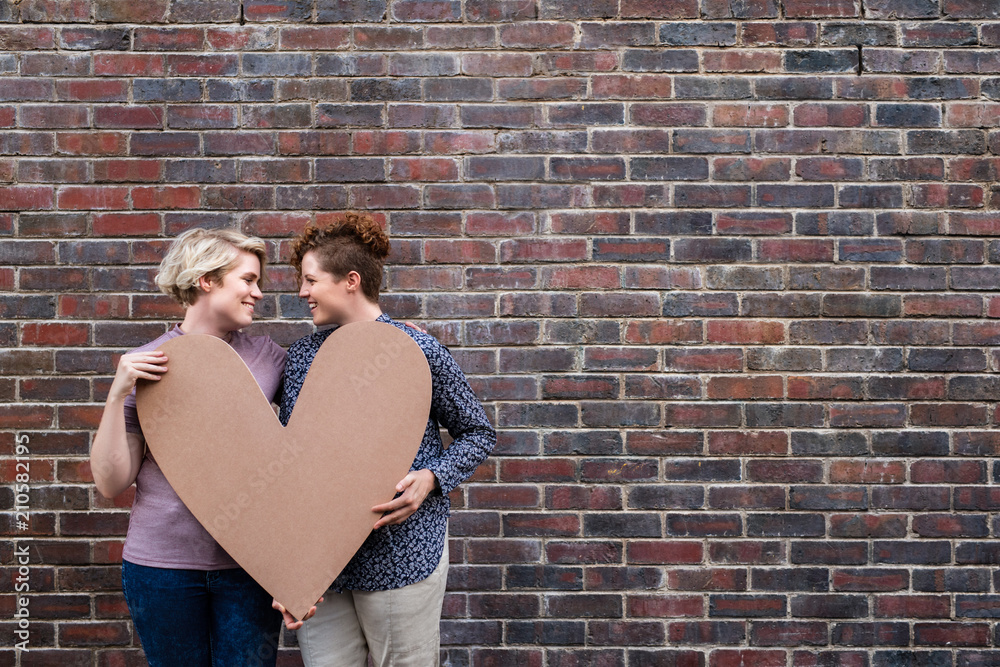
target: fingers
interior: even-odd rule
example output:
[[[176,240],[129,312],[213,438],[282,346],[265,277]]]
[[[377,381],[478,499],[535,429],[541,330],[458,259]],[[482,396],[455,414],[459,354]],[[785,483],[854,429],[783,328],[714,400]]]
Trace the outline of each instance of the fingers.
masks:
[[[415,480],[413,473],[409,473],[396,485],[395,489],[397,493],[403,493],[398,497],[388,502],[378,505],[372,507],[372,511],[380,513],[389,512],[397,509],[405,504],[409,499],[406,493],[402,492],[409,490]]]
[[[412,328],[425,334],[427,333],[427,330],[409,321],[404,321],[405,326]]]
[[[118,400],[124,399],[133,389],[139,379],[157,381],[167,370],[168,357],[161,351],[154,350],[148,352],[132,353],[124,355],[120,359],[112,386],[109,392],[109,399],[114,398]]]
[[[125,355],[120,359],[118,371],[128,376],[148,378],[151,374],[161,374],[166,372],[167,368],[166,364],[169,359],[161,352],[158,351],[154,354],[139,353],[131,355]]]
[[[168,359],[164,352],[157,350],[152,351],[126,354],[121,357],[121,362],[130,363],[144,363],[161,364],[165,363]]]
[[[167,367],[165,364],[141,363],[133,363],[130,367],[133,372],[140,377],[141,375],[158,377],[167,371]]]
[[[401,480],[397,484],[395,487],[396,492],[399,493],[403,492],[406,488],[412,485],[415,480],[415,478],[412,472],[410,472]]]
[[[396,510],[405,505],[408,501],[404,493],[404,495],[398,497],[389,502],[374,506],[371,509],[372,512],[381,513],[391,512]]]
[[[411,495],[405,493],[387,503],[372,507],[372,512],[381,513],[393,512],[411,505],[414,511],[422,502]]]
[[[393,525],[401,523],[414,513],[420,507],[421,502],[411,498],[406,500],[405,502],[380,518],[375,524],[373,529],[377,529],[386,525]]]
[[[390,502],[372,507],[373,512],[387,513],[376,522],[373,529],[377,529],[383,526],[401,523],[419,509],[430,491],[434,488],[436,478],[431,470],[410,471],[397,485],[396,490],[402,494]]]
[[[317,610],[316,606],[314,606],[310,608],[310,610],[301,618],[302,622],[309,619],[313,616],[314,616]],[[322,597],[321,600],[322,602]]]
[[[298,621],[275,599],[272,600],[272,608],[279,611],[282,615],[285,626],[290,630],[296,630],[301,627],[303,623],[302,621]],[[306,615],[303,620],[307,619],[314,613],[316,608],[312,607],[309,614]]]
[[[412,514],[412,512],[404,512],[401,510],[381,517],[373,526],[373,530],[376,530],[384,526],[391,525],[396,525],[402,522]]]

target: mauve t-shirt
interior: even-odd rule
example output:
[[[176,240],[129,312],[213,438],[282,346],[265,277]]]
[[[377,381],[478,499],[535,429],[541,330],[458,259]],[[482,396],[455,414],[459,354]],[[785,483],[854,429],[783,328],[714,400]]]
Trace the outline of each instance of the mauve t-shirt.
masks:
[[[168,482],[147,448],[135,482],[136,488],[123,555],[124,559],[139,565],[172,569],[214,570],[240,567],[202,526],[182,502]],[[267,336],[251,336],[234,331],[230,344],[246,364],[269,401],[273,401],[279,388],[287,353]],[[126,431],[142,435],[133,391],[125,400],[125,415]],[[166,341],[184,334],[177,325],[151,343],[137,348],[133,352],[153,350]],[[238,410],[243,406],[233,405],[232,410]]]

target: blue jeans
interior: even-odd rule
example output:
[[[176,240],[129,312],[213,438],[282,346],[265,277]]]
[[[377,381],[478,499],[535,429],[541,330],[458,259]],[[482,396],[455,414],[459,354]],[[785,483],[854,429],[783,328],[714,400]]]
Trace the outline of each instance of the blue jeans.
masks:
[[[242,569],[205,571],[149,567],[123,561],[122,576],[124,595],[150,667],[275,667],[282,615],[271,608],[272,597]]]

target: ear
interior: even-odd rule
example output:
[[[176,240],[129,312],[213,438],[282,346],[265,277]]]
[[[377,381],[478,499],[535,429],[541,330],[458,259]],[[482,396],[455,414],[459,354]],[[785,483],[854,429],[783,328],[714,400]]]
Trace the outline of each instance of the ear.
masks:
[[[204,275],[199,278],[198,282],[198,286],[201,290],[201,291],[206,293],[210,292],[213,285],[213,281],[206,275]]]
[[[360,275],[357,271],[349,271],[346,277],[347,285],[346,285],[349,291],[352,291],[360,289],[362,280]]]

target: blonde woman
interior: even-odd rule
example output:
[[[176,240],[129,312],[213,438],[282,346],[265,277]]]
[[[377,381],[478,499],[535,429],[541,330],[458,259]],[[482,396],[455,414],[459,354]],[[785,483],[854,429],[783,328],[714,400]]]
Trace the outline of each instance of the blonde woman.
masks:
[[[265,261],[264,242],[232,230],[191,229],[177,237],[162,262],[156,280],[160,289],[185,307],[183,322],[153,341],[121,357],[91,451],[91,466],[98,491],[109,499],[137,484],[123,556],[123,592],[150,666],[203,667],[275,665],[281,614],[272,607],[272,599],[215,541],[178,498],[146,447],[135,406],[134,388],[138,379],[157,381],[168,369],[169,358],[155,349],[166,340],[186,334],[207,334],[223,339],[244,359],[268,400],[276,398],[287,353],[266,336],[249,336],[239,330],[251,324],[256,303],[260,300]]]

